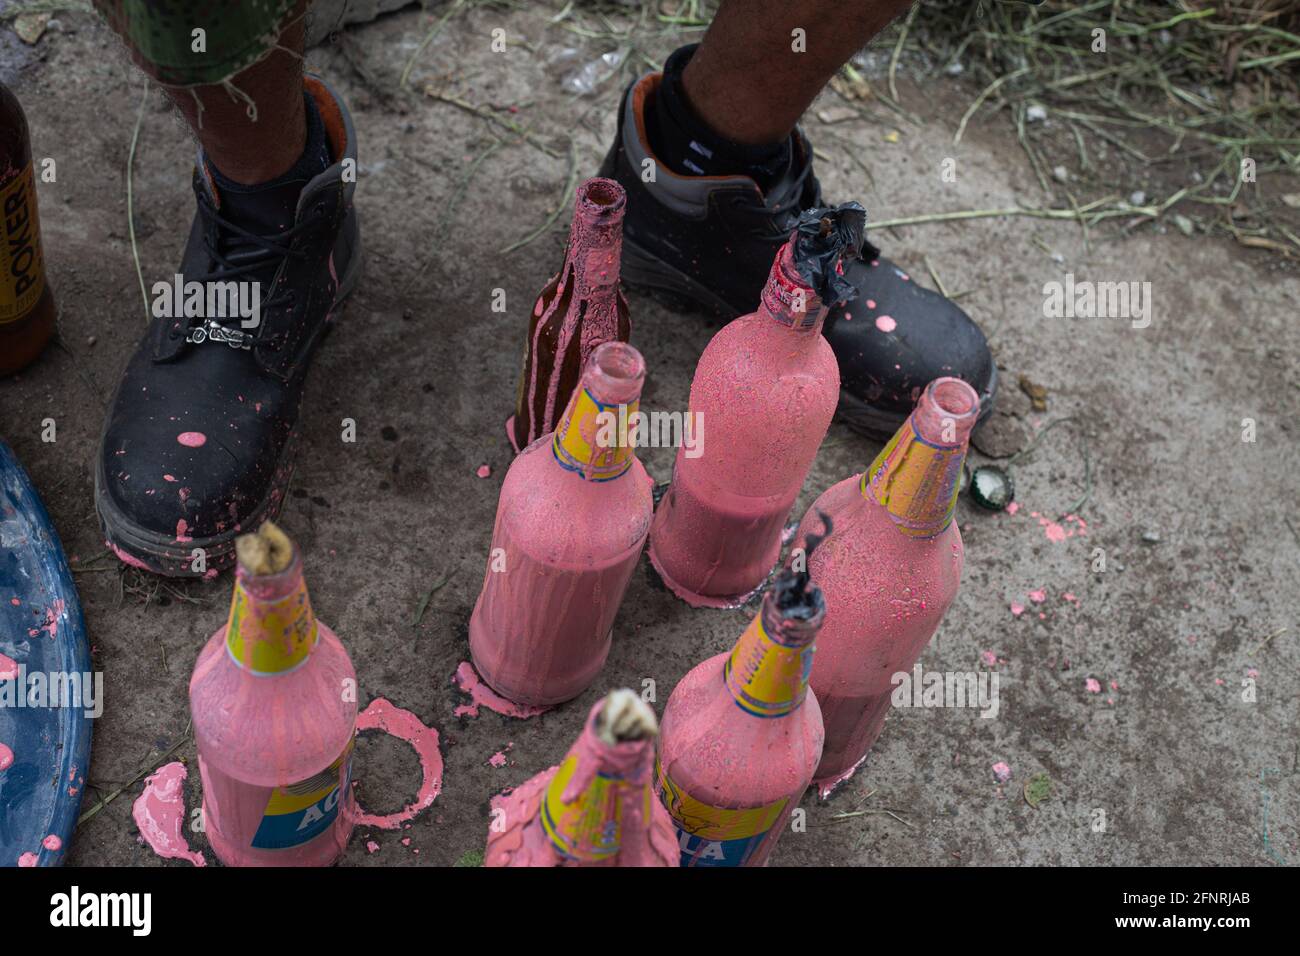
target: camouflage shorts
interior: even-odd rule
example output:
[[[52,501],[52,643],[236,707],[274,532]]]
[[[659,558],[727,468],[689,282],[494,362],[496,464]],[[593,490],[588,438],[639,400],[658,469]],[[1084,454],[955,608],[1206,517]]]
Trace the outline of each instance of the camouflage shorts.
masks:
[[[306,0],[93,0],[96,8],[130,49],[137,64],[159,83],[180,86],[222,83],[272,51],[283,28],[293,15],[302,15]]]

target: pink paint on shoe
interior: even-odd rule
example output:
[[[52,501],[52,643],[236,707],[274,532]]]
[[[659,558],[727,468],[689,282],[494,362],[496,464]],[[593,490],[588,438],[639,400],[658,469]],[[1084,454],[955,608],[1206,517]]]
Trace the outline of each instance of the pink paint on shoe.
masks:
[[[42,842],[42,846],[46,849],[52,852],[56,852],[62,848],[63,844],[61,838],[54,834],[48,834]]]
[[[21,854],[18,860],[18,867],[23,868],[33,868],[37,866],[38,860],[37,854],[30,852]]]
[[[4,771],[13,765],[15,759],[12,749],[4,743],[0,743],[0,771]]]
[[[181,444],[188,447],[195,448],[203,446],[207,440],[207,436],[201,432],[182,432],[177,437],[177,441]]]
[[[881,331],[887,333],[893,332],[897,325],[896,320],[887,315],[881,315],[876,318],[875,323],[876,327]]]
[[[0,653],[0,681],[11,680],[15,679],[19,673],[19,666],[16,661]]]

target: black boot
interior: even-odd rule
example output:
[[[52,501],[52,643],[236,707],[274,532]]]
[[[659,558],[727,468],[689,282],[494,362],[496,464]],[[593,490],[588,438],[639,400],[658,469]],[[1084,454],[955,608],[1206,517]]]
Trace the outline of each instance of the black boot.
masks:
[[[155,291],[154,320],[123,374],[104,427],[96,472],[96,506],[107,543],[124,562],[169,576],[213,575],[233,563],[235,536],[278,514],[292,470],[303,384],[313,355],[340,304],[359,279],[361,254],[354,198],[357,149],[351,117],[339,97],[320,80],[307,75],[303,82],[316,107],[328,153],[314,165],[325,171],[296,181],[293,172],[263,187],[219,187],[202,152],[192,181],[199,206],[179,270],[183,283],[201,283],[202,302],[180,312],[160,283]],[[259,314],[246,316],[232,306],[260,302]]]
[[[631,84],[621,103],[616,139],[598,174],[618,181],[629,194],[624,229],[622,276],[629,285],[649,289],[672,302],[697,306],[728,319],[755,309],[776,252],[789,237],[802,210],[826,204],[813,171],[812,148],[800,129],[793,134],[788,161],[765,191],[748,175],[696,176],[677,174],[658,158],[650,146],[647,117],[663,75],[654,72]],[[893,434],[909,414],[922,389],[934,378],[949,375],[967,380],[981,396],[981,422],[991,413],[997,384],[996,368],[982,332],[960,308],[943,296],[917,285],[866,241],[859,261],[845,260],[846,273],[859,289],[858,297],[830,311],[823,330],[838,359],[841,377],[840,417],[857,430],[881,441]]]

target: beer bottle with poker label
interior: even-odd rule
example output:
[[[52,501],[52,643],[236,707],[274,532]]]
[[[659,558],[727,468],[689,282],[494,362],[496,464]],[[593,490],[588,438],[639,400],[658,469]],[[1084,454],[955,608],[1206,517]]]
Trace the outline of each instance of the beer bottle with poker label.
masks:
[[[18,100],[8,88],[0,83],[0,233],[0,338],[0,376],[15,373],[36,360],[55,330],[55,306],[51,290],[46,280],[41,246],[35,180],[27,122]]]

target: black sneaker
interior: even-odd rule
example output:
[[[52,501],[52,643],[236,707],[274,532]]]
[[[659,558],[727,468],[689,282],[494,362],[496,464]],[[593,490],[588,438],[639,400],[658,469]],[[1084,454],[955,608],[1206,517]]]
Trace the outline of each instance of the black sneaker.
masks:
[[[776,252],[789,237],[802,210],[826,205],[813,170],[811,147],[800,129],[793,134],[792,160],[783,177],[765,193],[747,176],[679,176],[655,158],[647,137],[646,112],[662,79],[656,72],[630,84],[621,104],[616,139],[598,174],[618,181],[629,194],[623,234],[622,278],[630,285],[646,289],[677,305],[694,305],[728,319],[755,310]],[[942,295],[918,285],[866,241],[859,260],[845,261],[846,274],[859,290],[858,297],[829,311],[823,331],[838,359],[841,377],[840,417],[854,429],[881,441],[891,436],[910,413],[922,389],[933,379],[947,375],[963,378],[981,395],[981,423],[992,413],[998,374],[983,334],[966,313]]]
[[[357,147],[351,117],[340,98],[316,77],[303,78],[322,118],[332,165],[302,185],[294,207],[292,190],[265,194],[255,189],[225,196],[228,204],[238,200],[244,222],[249,216],[267,224],[260,235],[222,219],[221,201],[201,152],[192,181],[199,206],[179,270],[185,281],[208,283],[260,282],[260,322],[247,329],[241,315],[155,318],[124,372],[103,429],[96,473],[96,506],[108,546],[126,563],[170,576],[212,576],[234,562],[234,537],[277,515],[291,474],[303,384],[313,353],[333,321],[334,312],[359,279],[361,255],[357,218],[353,208]]]

